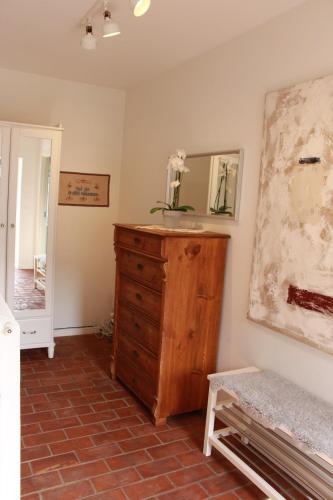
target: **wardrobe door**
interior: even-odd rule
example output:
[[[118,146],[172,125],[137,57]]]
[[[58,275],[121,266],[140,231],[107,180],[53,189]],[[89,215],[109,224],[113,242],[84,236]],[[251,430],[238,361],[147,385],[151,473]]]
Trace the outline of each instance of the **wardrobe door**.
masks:
[[[10,142],[10,128],[4,126],[0,128],[0,293],[4,298],[5,294],[6,274],[6,262],[7,218],[8,187],[9,160]]]
[[[11,130],[10,170],[9,183],[8,214],[7,257],[7,275],[6,298],[16,318],[20,320],[24,342],[30,344],[48,344],[48,339],[47,333],[51,333],[52,325],[53,301],[53,290],[54,230],[58,183],[61,131],[40,128],[32,129],[18,127]],[[49,324],[44,325],[46,317],[49,317]]]

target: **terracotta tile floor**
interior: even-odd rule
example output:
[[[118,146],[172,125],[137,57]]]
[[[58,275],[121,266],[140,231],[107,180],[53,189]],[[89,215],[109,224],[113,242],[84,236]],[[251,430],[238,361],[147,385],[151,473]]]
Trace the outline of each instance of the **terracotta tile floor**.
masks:
[[[167,426],[156,429],[151,423],[147,412],[121,384],[110,380],[109,369],[110,343],[92,336],[58,338],[55,359],[49,360],[45,349],[22,351],[22,497],[26,500],[67,500],[87,498],[116,500],[150,498],[156,499],[191,500],[210,498],[229,500],[262,499],[266,497],[228,462],[217,455],[207,458],[201,454],[204,425],[202,414],[193,414],[169,419]],[[292,484],[277,474],[273,469],[266,467],[267,473],[279,484],[284,498],[306,498],[294,489]]]
[[[15,272],[14,300],[14,310],[37,309],[45,309],[45,291],[39,288],[35,288],[34,283],[34,275],[32,269],[16,269]]]

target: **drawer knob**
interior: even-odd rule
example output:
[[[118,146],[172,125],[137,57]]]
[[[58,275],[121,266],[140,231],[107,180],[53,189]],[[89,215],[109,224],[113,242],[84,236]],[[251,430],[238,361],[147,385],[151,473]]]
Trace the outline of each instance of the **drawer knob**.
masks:
[[[139,354],[137,350],[133,350],[132,352],[135,357],[139,357]]]
[[[136,298],[137,300],[142,301],[142,295],[140,293],[136,293]]]
[[[141,243],[141,239],[138,237],[134,237],[134,243],[136,244],[140,244]]]
[[[139,271],[143,271],[144,269],[144,265],[140,263],[137,264],[137,268]]]
[[[140,325],[136,322],[135,321],[134,326],[137,330],[140,330],[141,329]]]

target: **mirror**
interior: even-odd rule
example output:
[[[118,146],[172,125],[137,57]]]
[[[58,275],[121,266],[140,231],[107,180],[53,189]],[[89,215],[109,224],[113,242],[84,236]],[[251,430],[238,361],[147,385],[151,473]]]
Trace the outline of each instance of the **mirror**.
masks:
[[[39,309],[45,309],[45,298],[47,263],[47,247],[48,213],[51,154],[52,140],[33,137],[23,137],[20,141],[17,175],[16,218],[15,233],[15,273],[14,296],[14,310]]]
[[[237,221],[239,209],[241,181],[242,174],[243,154],[242,150],[236,150],[217,153],[190,155],[185,159],[185,165],[189,170],[183,178],[180,190],[180,194],[179,205],[189,205],[195,207],[195,212],[190,215],[200,215],[226,218]],[[174,180],[171,176],[175,175],[171,172],[168,179],[167,196],[167,204],[172,197],[172,189],[169,184]]]

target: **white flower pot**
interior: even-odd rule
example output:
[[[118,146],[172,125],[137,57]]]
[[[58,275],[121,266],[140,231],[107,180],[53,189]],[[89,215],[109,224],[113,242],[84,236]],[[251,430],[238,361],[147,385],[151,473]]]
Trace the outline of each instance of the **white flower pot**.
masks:
[[[165,210],[163,216],[164,214],[164,226],[167,228],[174,229],[179,227],[182,213],[181,211],[173,210]]]

